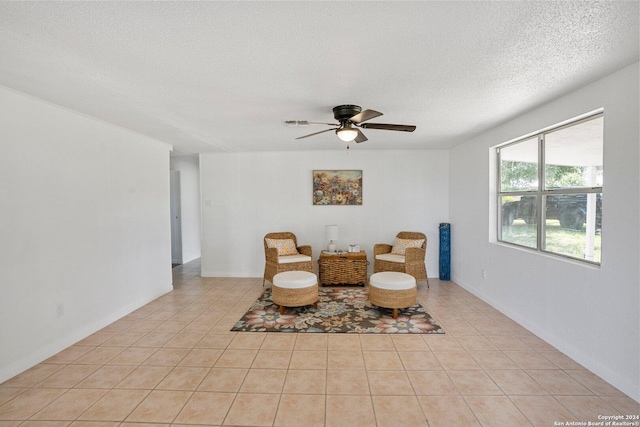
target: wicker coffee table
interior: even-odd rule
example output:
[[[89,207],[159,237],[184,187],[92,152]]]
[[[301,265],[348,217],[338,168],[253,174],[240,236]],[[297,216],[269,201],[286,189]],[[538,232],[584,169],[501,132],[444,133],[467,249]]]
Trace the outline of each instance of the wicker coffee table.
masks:
[[[360,285],[364,287],[367,281],[367,256],[364,250],[359,252],[348,252],[340,254],[333,254],[321,253],[318,261],[319,265],[319,283],[321,286],[332,285]]]

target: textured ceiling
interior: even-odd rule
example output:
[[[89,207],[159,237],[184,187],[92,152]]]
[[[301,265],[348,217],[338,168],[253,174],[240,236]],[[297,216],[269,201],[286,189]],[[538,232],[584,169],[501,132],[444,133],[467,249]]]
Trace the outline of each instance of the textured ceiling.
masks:
[[[385,113],[370,122],[412,124],[418,128],[412,133],[365,129],[368,141],[351,149],[447,148],[639,59],[639,10],[637,1],[575,2],[532,1],[312,2],[11,2],[0,2],[0,84],[172,144],[178,153],[222,151],[246,151],[344,149],[344,144],[331,132],[297,141],[293,138],[326,128],[316,124],[308,127],[284,127],[284,120],[333,121],[332,107],[342,104],[355,104]]]

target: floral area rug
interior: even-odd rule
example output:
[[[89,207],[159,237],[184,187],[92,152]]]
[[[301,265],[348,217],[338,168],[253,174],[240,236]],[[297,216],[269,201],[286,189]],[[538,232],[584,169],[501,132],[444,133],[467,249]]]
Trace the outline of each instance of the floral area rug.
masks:
[[[287,308],[284,315],[279,315],[279,307],[271,299],[271,289],[268,288],[231,330],[236,331],[263,332],[354,333],[385,333],[444,334],[443,330],[418,302],[410,308],[399,309],[397,319],[393,319],[393,310],[373,306],[368,299],[368,288],[319,288],[318,308],[314,310],[313,306]]]

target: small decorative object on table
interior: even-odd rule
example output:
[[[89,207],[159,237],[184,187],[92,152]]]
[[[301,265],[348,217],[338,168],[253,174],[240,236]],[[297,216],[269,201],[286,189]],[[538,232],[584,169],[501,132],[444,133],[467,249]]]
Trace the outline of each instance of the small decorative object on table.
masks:
[[[332,254],[322,252],[318,260],[319,266],[319,283],[321,286],[330,285],[358,285],[365,286],[367,279],[367,256],[365,251],[347,252]]]

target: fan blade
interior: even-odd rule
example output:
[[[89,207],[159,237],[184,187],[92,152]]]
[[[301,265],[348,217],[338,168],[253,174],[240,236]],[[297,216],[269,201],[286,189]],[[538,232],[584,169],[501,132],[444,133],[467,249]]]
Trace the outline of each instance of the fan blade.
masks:
[[[412,125],[385,124],[377,123],[366,123],[361,125],[362,128],[375,129],[389,130],[396,131],[413,132],[416,128],[416,126]]]
[[[354,123],[361,123],[376,117],[383,115],[384,114],[377,111],[368,109],[367,109],[349,118],[349,122],[350,121]]]
[[[331,123],[319,122],[303,121],[307,124],[315,124],[322,125],[337,126],[340,124],[336,123]]]
[[[355,139],[354,139],[356,143],[360,143],[368,140],[368,139],[358,128],[358,134]]]
[[[334,131],[338,129],[339,128],[330,128],[332,129],[328,129],[313,133],[296,138],[295,138],[296,140],[305,138],[323,133],[330,131]]]
[[[305,127],[311,125],[317,125],[315,124],[322,125],[337,126],[340,124],[336,123],[315,122],[304,120],[287,120],[283,122],[286,127]]]

